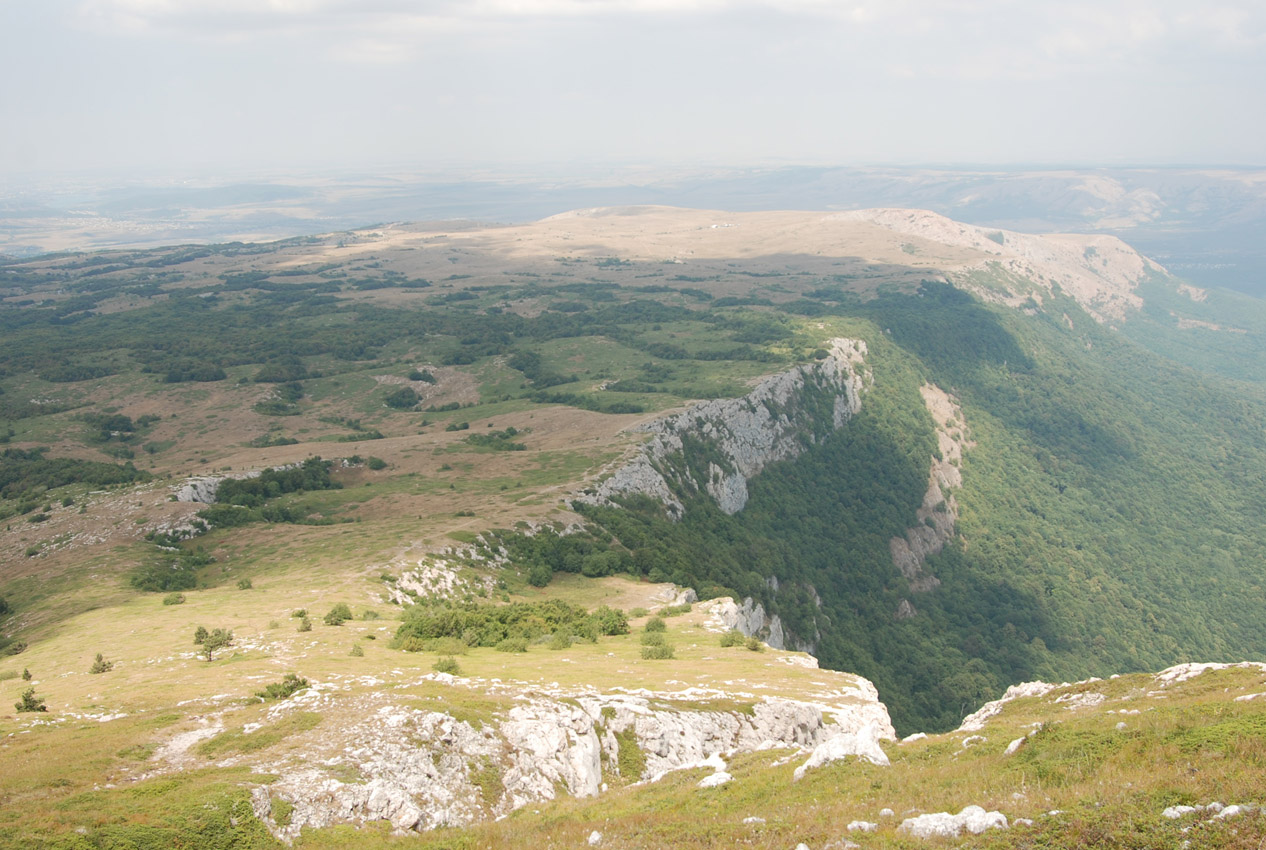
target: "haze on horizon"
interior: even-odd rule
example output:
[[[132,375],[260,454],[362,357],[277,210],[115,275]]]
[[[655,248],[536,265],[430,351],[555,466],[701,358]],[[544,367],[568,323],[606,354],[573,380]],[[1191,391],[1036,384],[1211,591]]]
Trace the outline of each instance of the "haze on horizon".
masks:
[[[1255,0],[1010,2],[1001,0],[477,0],[0,0],[0,180],[19,181],[38,175],[110,173],[120,177],[399,168],[470,174],[473,168],[560,174],[620,164],[665,167],[885,163],[1266,164],[1266,6]]]

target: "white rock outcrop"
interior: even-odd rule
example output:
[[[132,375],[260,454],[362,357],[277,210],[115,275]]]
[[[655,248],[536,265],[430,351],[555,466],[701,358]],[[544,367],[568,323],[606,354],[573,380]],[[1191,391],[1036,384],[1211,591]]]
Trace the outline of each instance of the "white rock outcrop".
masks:
[[[1010,686],[1001,698],[987,703],[975,712],[967,716],[959,727],[958,731],[978,731],[984,728],[987,721],[1001,712],[1007,703],[1017,699],[1028,697],[1040,697],[1061,686],[1044,682],[1037,681]]]
[[[735,514],[747,504],[747,482],[771,462],[793,458],[802,452],[804,437],[842,427],[859,409],[869,378],[863,362],[868,350],[863,341],[838,338],[829,342],[827,358],[763,379],[752,392],[741,398],[716,400],[693,405],[685,411],[641,425],[639,429],[655,435],[609,478],[600,482],[593,493],[579,498],[602,504],[617,496],[643,494],[662,502],[675,519],[685,510],[673,488],[707,492],[726,514]],[[680,461],[687,440],[703,441],[716,453],[701,481],[694,478]],[[831,423],[814,422],[814,412],[806,403],[806,391],[812,386],[831,394]]]
[[[998,828],[1007,829],[1009,825],[1006,817],[1001,812],[987,811],[980,806],[970,805],[954,816],[945,812],[922,815],[904,820],[898,828],[899,832],[921,839],[940,837],[951,838],[966,832],[979,835],[989,829]]]
[[[920,389],[924,402],[935,423],[937,440],[937,454],[930,458],[928,485],[920,507],[916,511],[916,524],[906,530],[904,536],[891,538],[889,545],[894,565],[910,583],[913,592],[926,592],[940,585],[940,581],[923,568],[928,557],[939,553],[954,534],[959,509],[953,491],[962,487],[961,463],[964,450],[974,445],[966,436],[967,430],[961,409],[954,398],[937,386],[925,383]],[[896,614],[898,619],[907,619],[918,614],[909,600],[903,600]]]
[[[503,815],[531,803],[549,800],[562,793],[580,797],[598,796],[605,788],[604,773],[619,775],[623,747],[636,746],[641,776],[623,778],[653,781],[672,770],[709,767],[713,772],[698,784],[705,789],[731,782],[724,755],[782,747],[813,754],[805,768],[851,754],[886,764],[879,740],[895,738],[886,710],[870,682],[856,677],[851,685],[836,690],[828,705],[770,697],[730,711],[715,707],[718,700],[744,705],[738,696],[699,688],[680,693],[638,693],[553,692],[518,696],[510,707],[469,723],[443,712],[401,706],[380,692],[364,698],[353,714],[364,718],[318,740],[300,757],[288,756],[254,766],[280,779],[253,792],[255,811],[278,837],[291,841],[303,828],[386,820],[398,833],[466,824]],[[273,719],[291,710],[314,707],[300,695],[269,710]],[[434,674],[431,681],[453,687],[458,704],[470,684]],[[289,802],[289,820],[273,818],[275,799]]]

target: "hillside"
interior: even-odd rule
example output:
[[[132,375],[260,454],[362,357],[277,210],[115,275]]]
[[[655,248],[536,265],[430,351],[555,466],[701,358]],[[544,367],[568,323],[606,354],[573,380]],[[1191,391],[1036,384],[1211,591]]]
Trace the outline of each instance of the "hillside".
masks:
[[[49,711],[0,714],[5,811],[0,838],[11,843],[135,840],[162,842],[203,828],[224,846],[272,846],[269,830],[314,847],[351,840],[333,823],[387,820],[400,830],[463,826],[515,812],[509,820],[441,839],[482,847],[522,840],[580,842],[595,828],[611,846],[731,846],[740,840],[826,843],[858,817],[881,825],[851,839],[877,846],[906,841],[877,810],[957,811],[972,802],[1036,822],[987,840],[1035,844],[1099,831],[1122,847],[1134,819],[1168,841],[1167,805],[1251,802],[1258,740],[1257,668],[1210,671],[1157,695],[1144,674],[1180,663],[1266,657],[1266,531],[1258,518],[1266,487],[1266,312],[1255,298],[1192,288],[1111,236],[1035,236],[969,226],[921,211],[732,213],[641,207],[576,211],[522,226],[398,225],[278,242],[45,256],[0,266],[0,523],[0,694],[9,706],[31,687]],[[1017,682],[1081,680],[1139,674],[1007,706],[986,748],[966,748],[948,729]],[[806,773],[796,797],[822,814],[812,836],[759,805],[814,753],[851,758]],[[733,776],[695,824],[662,813],[701,779],[696,762]],[[1204,812],[1199,830],[1215,846],[1241,846],[1261,829]],[[1052,727],[1008,759],[995,750],[1037,721]],[[1139,734],[1116,735],[1114,714],[1142,699]],[[197,628],[232,630],[232,644],[193,643]],[[1124,780],[1108,796],[1095,773],[1106,764]],[[1008,802],[1000,791],[1023,779],[1031,799]],[[668,622],[661,639],[643,631],[657,608]],[[895,744],[911,732],[944,733],[926,743]],[[212,799],[219,814],[202,822],[193,813]],[[666,729],[698,743],[675,748]],[[286,673],[308,681],[287,695]],[[1036,820],[1056,807],[1071,818]]]

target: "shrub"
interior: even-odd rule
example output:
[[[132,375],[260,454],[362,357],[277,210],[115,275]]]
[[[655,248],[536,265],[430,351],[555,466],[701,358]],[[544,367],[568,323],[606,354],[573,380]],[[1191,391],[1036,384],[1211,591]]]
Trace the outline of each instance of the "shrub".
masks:
[[[629,611],[629,618],[634,619],[645,617],[649,614],[649,610],[647,608],[638,606],[633,608]]]
[[[655,660],[670,659],[674,658],[674,652],[673,647],[666,645],[660,646],[643,646],[641,649],[641,655],[642,659]]]
[[[654,617],[647,622],[644,628],[645,632],[666,632],[666,624],[662,618],[658,617]]]
[[[666,618],[683,614],[688,613],[693,609],[690,603],[684,603],[679,605],[661,607],[657,612],[657,616]]]
[[[421,400],[419,395],[411,388],[407,387],[401,387],[392,391],[386,395],[385,400],[386,405],[391,408],[405,410],[413,408]]]
[[[628,620],[623,611],[604,605],[594,611],[591,617],[599,633],[603,635],[620,635],[629,633]]]
[[[196,628],[193,639],[194,645],[203,645],[209,634],[208,630],[203,625]]]
[[[380,619],[380,616],[378,612],[372,609],[367,609],[362,612],[361,619],[364,621],[371,621]]]
[[[552,650],[561,650],[570,648],[573,642],[573,638],[569,633],[563,632],[556,632],[551,637],[548,644],[548,648]]]
[[[371,470],[381,470],[387,468],[387,462],[379,457],[372,456],[367,459],[366,466]]]
[[[28,668],[24,668],[22,672],[21,677],[24,681],[29,681],[33,678]]]
[[[335,626],[339,626],[344,622],[352,620],[353,616],[349,606],[345,603],[338,603],[324,616],[324,622],[328,625]]]
[[[450,656],[464,654],[468,653],[469,645],[465,641],[459,638],[450,636],[443,636],[427,641],[426,649],[437,654]]]
[[[496,644],[494,648],[496,651],[522,653],[527,652],[528,648],[528,640],[521,638],[505,638]]]
[[[665,634],[662,632],[646,632],[641,635],[640,642],[643,646],[663,646],[667,643]]]
[[[745,643],[746,648],[751,651],[758,652],[764,651],[764,644],[758,639],[754,637],[749,637]]]
[[[530,568],[528,575],[528,583],[536,587],[546,587],[552,579],[553,575],[553,569],[547,564],[536,564]]]
[[[455,675],[460,675],[461,671],[460,667],[455,658],[451,656],[439,658],[434,664],[432,669],[437,672]]]
[[[10,608],[8,604],[4,598],[0,596],[0,616],[6,615],[10,612]]]
[[[183,604],[186,600],[185,594],[178,592],[174,592],[166,595],[163,599],[163,606]]]
[[[738,629],[731,629],[722,634],[720,640],[720,646],[726,648],[745,645],[746,637]]]
[[[308,681],[293,673],[286,673],[281,682],[268,684],[262,691],[257,691],[255,695],[262,700],[277,700],[286,699],[298,691],[308,687]]]
[[[105,661],[102,653],[97,653],[95,660],[88,672],[91,674],[98,674],[106,672],[113,668],[115,662],[109,661]]]
[[[401,650],[413,653],[424,651],[426,648],[426,641],[416,636],[408,636],[401,639],[398,645]]]
[[[253,585],[252,581],[248,578],[243,578],[238,580],[237,585],[238,589],[245,590],[252,589]]]
[[[45,704],[45,699],[35,695],[34,689],[32,686],[22,693],[20,701],[14,704],[17,712],[46,712],[47,708]]]
[[[351,649],[349,654],[353,657],[364,657],[364,651],[362,647],[358,644],[354,644]]]
[[[312,622],[310,618],[305,615],[301,619],[297,631],[304,632],[311,631],[312,627]]]
[[[293,618],[305,618],[309,615],[305,608],[300,608],[294,610],[290,616]]]

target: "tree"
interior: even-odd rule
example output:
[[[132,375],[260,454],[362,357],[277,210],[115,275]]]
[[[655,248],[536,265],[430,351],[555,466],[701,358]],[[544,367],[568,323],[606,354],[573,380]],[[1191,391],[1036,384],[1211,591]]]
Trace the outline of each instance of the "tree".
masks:
[[[207,661],[211,661],[215,651],[232,645],[234,639],[232,631],[221,628],[217,628],[209,632],[205,628],[200,626],[195,634],[195,643],[202,646]]]
[[[91,674],[98,674],[106,672],[113,668],[115,662],[109,661],[105,661],[102,653],[97,653],[93,664],[88,672]]]
[[[19,702],[15,703],[16,712],[47,712],[47,708],[45,704],[45,699],[35,695],[34,686],[24,691]]]

